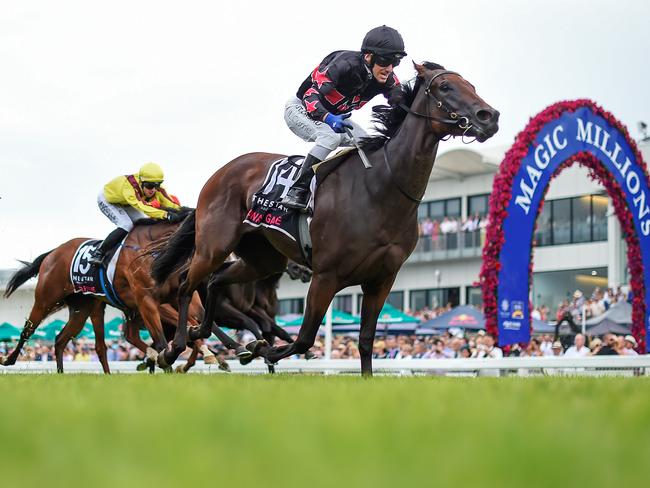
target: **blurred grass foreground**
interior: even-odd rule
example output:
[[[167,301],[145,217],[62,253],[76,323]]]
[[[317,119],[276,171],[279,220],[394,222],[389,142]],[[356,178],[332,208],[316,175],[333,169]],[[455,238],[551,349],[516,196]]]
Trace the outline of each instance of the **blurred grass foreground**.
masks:
[[[306,487],[507,486],[646,486],[650,444],[650,381],[646,378],[377,378],[301,376],[143,375],[110,376],[0,375],[0,486],[41,486],[136,487],[155,486],[302,486]]]

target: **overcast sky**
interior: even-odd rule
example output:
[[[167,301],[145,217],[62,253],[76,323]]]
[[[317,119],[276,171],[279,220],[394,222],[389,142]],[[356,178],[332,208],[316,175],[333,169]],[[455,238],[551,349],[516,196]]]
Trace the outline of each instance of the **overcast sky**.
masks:
[[[238,155],[250,151],[304,153],[310,148],[291,133],[282,120],[284,102],[325,55],[336,49],[358,49],[366,31],[382,23],[397,28],[404,37],[409,58],[395,70],[402,81],[414,76],[410,61],[432,60],[461,73],[477,87],[478,94],[501,112],[501,130],[486,146],[510,144],[529,118],[548,105],[562,99],[589,97],[609,110],[638,136],[637,121],[650,121],[648,50],[650,46],[650,3],[639,1],[441,1],[269,2],[159,1],[70,1],[0,0],[0,268],[16,266],[14,259],[30,259],[75,236],[104,237],[113,227],[97,208],[96,197],[104,184],[117,175],[135,172],[145,161],[156,161],[166,170],[166,186],[186,204],[194,206],[203,183],[216,169]],[[369,109],[354,114],[354,119],[367,124]],[[453,147],[453,143],[442,143],[441,152]]]

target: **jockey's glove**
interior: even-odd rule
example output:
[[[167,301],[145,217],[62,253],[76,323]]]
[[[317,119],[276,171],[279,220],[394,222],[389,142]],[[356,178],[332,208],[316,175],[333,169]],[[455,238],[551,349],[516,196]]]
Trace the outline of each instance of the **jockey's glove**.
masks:
[[[350,122],[344,120],[351,116],[351,113],[336,115],[329,113],[324,117],[324,122],[328,125],[337,133],[344,133],[346,127],[352,130],[353,126]]]

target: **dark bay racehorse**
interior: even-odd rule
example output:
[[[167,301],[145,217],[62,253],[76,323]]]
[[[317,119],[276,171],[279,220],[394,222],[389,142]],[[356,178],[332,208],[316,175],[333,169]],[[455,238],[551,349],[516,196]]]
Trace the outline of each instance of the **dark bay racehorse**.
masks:
[[[378,315],[392,286],[397,273],[417,243],[417,209],[428,183],[440,140],[447,136],[473,136],[482,143],[497,132],[499,113],[477,95],[473,86],[457,74],[432,63],[414,66],[417,72],[415,86],[407,92],[406,102],[379,115],[384,125],[382,136],[366,141],[365,148],[374,167],[365,170],[357,152],[350,152],[323,166],[342,163],[320,181],[310,231],[313,245],[312,276],[302,327],[296,342],[267,350],[267,358],[274,362],[290,355],[304,353],[312,346],[326,309],[337,292],[348,286],[361,285],[363,294],[359,343],[362,374],[372,375],[372,349]],[[164,366],[173,362],[184,349],[187,338],[187,308],[192,292],[212,273],[219,270],[211,279],[208,293],[211,298],[220,287],[234,283],[253,281],[284,270],[288,258],[305,265],[299,246],[281,233],[261,227],[255,228],[243,223],[254,193],[259,190],[271,164],[282,156],[277,154],[251,153],[239,157],[222,167],[210,178],[201,191],[195,215],[188,218],[170,240],[164,252],[154,260],[153,276],[160,283],[176,268],[190,258],[189,270],[179,289],[179,324],[171,349],[158,356],[158,362]],[[217,303],[209,298],[201,331],[201,337],[207,337]],[[222,269],[224,261],[232,251],[242,258],[234,264]]]

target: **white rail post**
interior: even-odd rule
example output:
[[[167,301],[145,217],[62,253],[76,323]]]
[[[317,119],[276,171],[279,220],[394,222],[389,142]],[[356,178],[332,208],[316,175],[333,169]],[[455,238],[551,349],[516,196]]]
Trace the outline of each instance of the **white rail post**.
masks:
[[[326,332],[325,339],[325,353],[324,358],[328,360],[332,359],[331,358],[332,346],[332,315],[333,307],[331,302],[326,313],[325,334]]]

